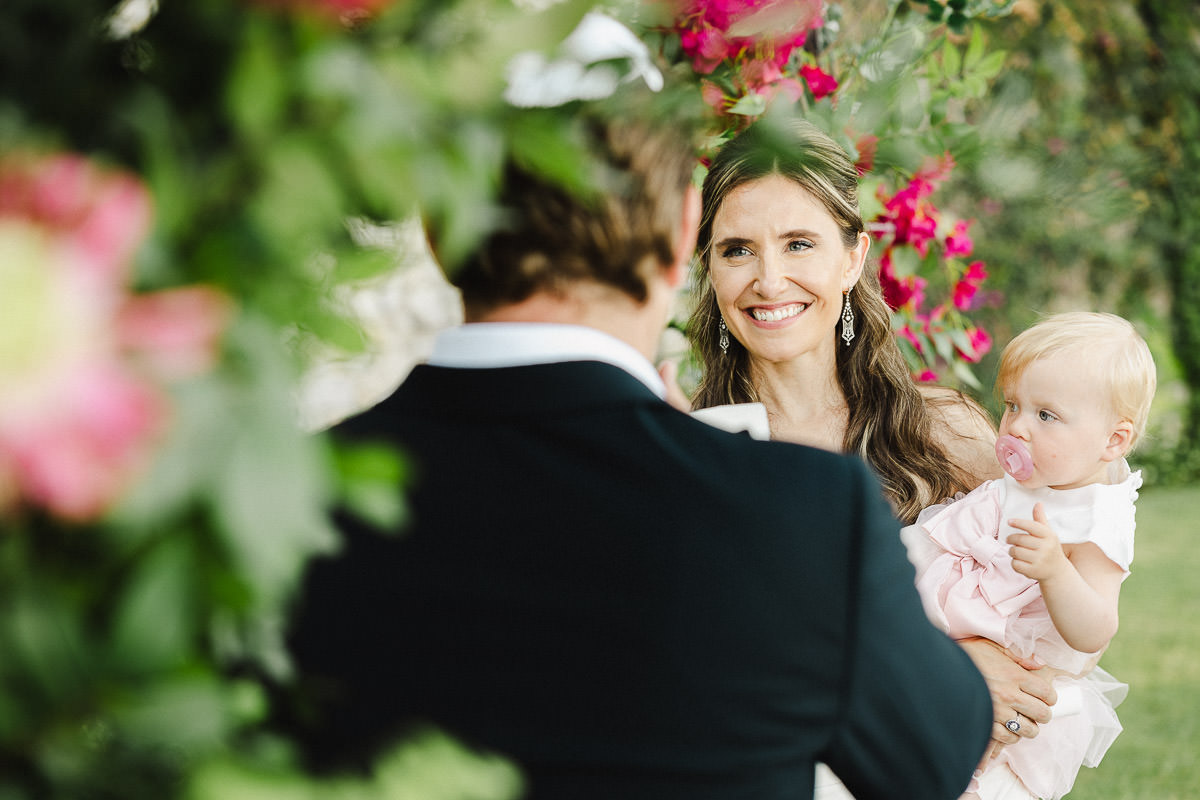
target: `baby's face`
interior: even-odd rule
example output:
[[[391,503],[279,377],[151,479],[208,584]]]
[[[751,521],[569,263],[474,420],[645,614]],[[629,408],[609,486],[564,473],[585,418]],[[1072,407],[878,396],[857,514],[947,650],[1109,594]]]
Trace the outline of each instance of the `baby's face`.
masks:
[[[999,427],[1000,435],[1012,435],[1023,441],[1029,450],[1034,464],[1033,474],[1020,484],[1027,488],[1051,487],[1057,489],[1069,489],[1106,481],[1108,463],[1123,454],[1114,445],[1114,431],[1118,421],[1112,410],[1106,387],[1074,354],[1056,354],[1035,360],[1017,378],[1014,384],[1003,387],[1004,412]]]

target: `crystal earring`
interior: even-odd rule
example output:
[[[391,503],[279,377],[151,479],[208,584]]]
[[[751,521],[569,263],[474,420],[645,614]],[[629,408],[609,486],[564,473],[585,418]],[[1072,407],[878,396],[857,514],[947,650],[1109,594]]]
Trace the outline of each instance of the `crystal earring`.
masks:
[[[855,337],[854,322],[854,314],[850,302],[850,289],[843,290],[844,300],[844,304],[841,316],[842,326],[842,330],[841,337],[846,345],[848,346]]]
[[[718,344],[723,354],[728,353],[729,341],[728,330],[725,322],[722,317],[719,321],[719,339]]]

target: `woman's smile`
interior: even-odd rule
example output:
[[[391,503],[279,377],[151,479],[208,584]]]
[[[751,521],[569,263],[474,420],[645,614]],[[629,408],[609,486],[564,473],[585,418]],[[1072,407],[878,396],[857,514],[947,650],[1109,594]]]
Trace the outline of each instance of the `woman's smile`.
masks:
[[[792,303],[783,305],[769,306],[757,306],[747,309],[747,313],[755,322],[760,323],[762,327],[781,327],[779,323],[783,323],[798,316],[808,308],[808,303]]]

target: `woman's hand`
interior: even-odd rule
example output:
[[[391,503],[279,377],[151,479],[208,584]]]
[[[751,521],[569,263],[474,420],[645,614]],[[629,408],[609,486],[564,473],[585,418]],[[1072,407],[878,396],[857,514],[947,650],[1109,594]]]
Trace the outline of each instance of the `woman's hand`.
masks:
[[[691,402],[678,384],[678,365],[673,361],[663,361],[658,366],[657,370],[659,375],[663,380],[666,386],[666,401],[677,409],[689,413],[691,409]]]
[[[1051,683],[1056,671],[1014,657],[993,641],[983,638],[972,638],[959,641],[985,679],[993,700],[994,718],[992,741],[984,755],[981,767],[997,755],[1004,746],[1015,743],[1022,738],[1034,738],[1038,732],[1038,724],[1048,722],[1051,717],[1051,707],[1057,700],[1057,694]]]

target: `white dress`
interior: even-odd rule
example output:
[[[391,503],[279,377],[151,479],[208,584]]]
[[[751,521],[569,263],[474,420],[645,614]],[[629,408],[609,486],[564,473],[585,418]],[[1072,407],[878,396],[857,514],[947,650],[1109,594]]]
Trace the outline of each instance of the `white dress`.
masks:
[[[1051,526],[1064,544],[1093,542],[1128,575],[1134,544],[1134,504],[1142,478],[1122,460],[1110,466],[1109,484],[1095,484],[1071,490],[1025,489],[1009,476],[986,483],[961,498],[926,509],[901,533],[917,572],[917,587],[930,619],[954,638],[984,636],[1021,655],[1065,671],[1070,677],[1057,678],[1054,685],[1062,694],[1079,695],[1078,713],[1058,714],[1041,728],[1037,737],[1006,747],[990,769],[1007,764],[1034,796],[1050,800],[1064,796],[1070,789],[1081,765],[1096,766],[1122,729],[1113,708],[1123,700],[1129,688],[1094,666],[1100,654],[1078,652],[1069,646],[1054,627],[1036,581],[1013,570],[1006,537],[1016,531],[1005,523],[1006,519],[1032,519],[1034,503],[1042,503]]]

